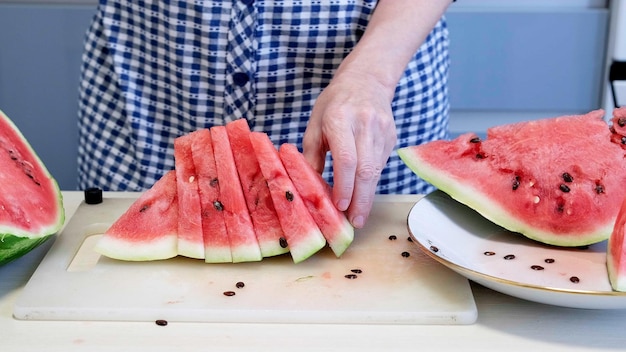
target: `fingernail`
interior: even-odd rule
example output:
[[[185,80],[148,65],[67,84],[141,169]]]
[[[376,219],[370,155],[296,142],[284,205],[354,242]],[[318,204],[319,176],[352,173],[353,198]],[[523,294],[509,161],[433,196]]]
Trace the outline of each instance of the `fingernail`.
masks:
[[[360,228],[364,226],[364,217],[360,216],[357,216],[352,219],[352,225],[357,228]]]
[[[337,204],[337,208],[342,211],[344,211],[348,208],[349,204],[349,200],[343,199],[344,200],[340,200]]]

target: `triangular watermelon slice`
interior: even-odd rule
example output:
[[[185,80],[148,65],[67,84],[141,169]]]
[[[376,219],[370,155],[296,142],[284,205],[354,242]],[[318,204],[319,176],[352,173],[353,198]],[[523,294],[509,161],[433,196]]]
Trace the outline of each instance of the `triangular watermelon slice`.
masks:
[[[239,177],[246,202],[256,233],[262,255],[268,257],[288,253],[288,248],[280,246],[280,239],[284,234],[274,207],[266,180],[262,173],[249,137],[251,132],[246,119],[239,119],[228,123],[226,127]]]
[[[268,183],[271,196],[293,260],[296,264],[308,258],[326,245],[326,241],[284,168],[277,150],[267,134],[262,132],[251,132],[250,139],[263,174]]]
[[[105,256],[116,259],[131,261],[144,261],[166,259],[177,256],[178,252],[177,240],[178,236],[178,204],[176,188],[176,175],[174,170],[168,172],[149,189],[142,194],[112,225],[97,242],[94,249]]]
[[[463,135],[452,141],[438,141],[399,149],[398,154],[416,174],[448,194],[458,201],[467,205],[498,225],[541,242],[561,246],[580,246],[603,241],[611,234],[615,220],[626,191],[626,172],[625,153],[621,146],[624,139],[615,136],[603,118],[605,111],[597,110],[584,115],[564,116],[499,126],[489,129],[485,141],[471,133]]]
[[[0,203],[2,211],[0,215],[0,265],[15,260],[47,240],[61,228],[64,223],[65,217],[62,196],[58,185],[23,135],[10,119],[0,110],[0,178],[2,182],[2,192],[0,192]]]
[[[179,216],[178,243],[178,254],[192,258],[201,259],[205,259],[200,199],[198,189],[197,177],[191,150],[192,138],[189,134],[175,139],[174,144],[175,169],[176,173]]]
[[[220,197],[218,175],[213,151],[211,135],[209,129],[201,129],[190,134],[192,138],[192,156],[196,171],[198,188],[201,203],[202,225],[205,250],[205,262],[210,263],[215,263],[232,262],[231,248]]]
[[[330,187],[305,159],[303,154],[301,154],[295,145],[288,143],[284,143],[279,148],[279,155],[293,183],[310,213],[336,256],[340,257],[353,241],[354,235],[354,229],[343,212],[339,211],[333,203],[330,194]]]
[[[263,259],[260,249],[251,218],[248,210],[235,164],[233,155],[225,126],[215,126],[210,128],[219,182],[220,198],[222,203],[225,220],[231,246],[231,253],[233,262],[238,262],[259,261]]]

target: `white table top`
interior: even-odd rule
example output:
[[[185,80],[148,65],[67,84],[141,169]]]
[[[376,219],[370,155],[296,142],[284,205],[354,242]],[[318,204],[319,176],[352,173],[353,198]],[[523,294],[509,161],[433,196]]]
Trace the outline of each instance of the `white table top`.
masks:
[[[471,325],[352,325],[173,323],[161,327],[152,322],[104,322],[22,321],[12,318],[13,306],[22,289],[51,244],[46,243],[20,259],[0,267],[0,350],[4,352],[13,351],[167,351],[177,350],[252,351],[266,350],[277,351],[316,351],[339,350],[377,351],[438,350],[481,351],[488,350],[511,351],[583,351],[614,350],[626,348],[626,310],[586,310],[556,307],[529,302],[501,294],[476,284],[471,284],[478,309],[478,321]],[[68,220],[83,199],[82,192],[63,192]],[[123,196],[123,193],[105,193],[105,197]]]

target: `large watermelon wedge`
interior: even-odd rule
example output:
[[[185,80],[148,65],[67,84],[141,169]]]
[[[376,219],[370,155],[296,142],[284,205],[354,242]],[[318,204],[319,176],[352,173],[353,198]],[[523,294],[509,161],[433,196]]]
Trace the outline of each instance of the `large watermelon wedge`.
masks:
[[[277,212],[280,223],[285,235],[285,239],[294,262],[298,263],[308,258],[326,245],[326,241],[299,194],[282,163],[278,151],[266,133],[260,132],[251,132],[250,139],[264,176],[268,183],[270,194]]]
[[[544,243],[562,246],[581,246],[605,240],[611,233],[619,209],[626,192],[626,171],[625,152],[612,134],[610,128],[603,119],[604,111],[599,110],[583,115],[565,116],[500,126],[489,129],[486,140],[482,140],[474,134],[465,134],[452,141],[439,141],[399,149],[398,153],[404,162],[419,176],[500,226]]]
[[[178,256],[178,240],[179,220],[176,173],[173,169],[167,173],[137,199],[112,225],[102,236],[93,249],[99,253],[111,258],[130,261],[142,261],[166,259]]]
[[[0,265],[19,258],[42,243],[59,230],[64,222],[64,210],[61,193],[58,185],[14,123],[0,110],[0,183],[2,187],[0,194]]]

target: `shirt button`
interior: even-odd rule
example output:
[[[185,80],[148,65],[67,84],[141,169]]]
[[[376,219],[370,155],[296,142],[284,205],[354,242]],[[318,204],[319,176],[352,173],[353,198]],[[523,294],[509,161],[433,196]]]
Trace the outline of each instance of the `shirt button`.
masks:
[[[244,86],[249,80],[249,76],[245,73],[241,72],[237,72],[235,73],[234,73],[232,78],[233,78],[234,83],[238,86]]]
[[[254,0],[241,0],[243,4],[248,5],[252,5],[254,2]]]

